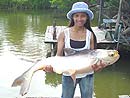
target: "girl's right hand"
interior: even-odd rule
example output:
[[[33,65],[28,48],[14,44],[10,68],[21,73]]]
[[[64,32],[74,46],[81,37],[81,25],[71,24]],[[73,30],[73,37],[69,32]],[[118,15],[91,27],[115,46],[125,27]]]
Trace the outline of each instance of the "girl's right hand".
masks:
[[[46,72],[54,72],[53,69],[54,68],[50,65],[47,65],[44,70]]]

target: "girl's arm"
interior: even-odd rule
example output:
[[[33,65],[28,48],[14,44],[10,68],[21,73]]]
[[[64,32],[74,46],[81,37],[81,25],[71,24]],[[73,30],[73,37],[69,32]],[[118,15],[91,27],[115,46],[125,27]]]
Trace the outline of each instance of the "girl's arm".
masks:
[[[93,32],[91,35],[90,44],[90,49],[94,49],[95,47],[94,46],[96,45],[93,45],[97,43],[94,43],[95,38],[94,40],[94,37]]]
[[[57,51],[56,55],[59,56],[63,56],[63,49],[65,44],[64,41],[65,37],[64,32],[61,32],[57,40],[58,44],[57,42]]]

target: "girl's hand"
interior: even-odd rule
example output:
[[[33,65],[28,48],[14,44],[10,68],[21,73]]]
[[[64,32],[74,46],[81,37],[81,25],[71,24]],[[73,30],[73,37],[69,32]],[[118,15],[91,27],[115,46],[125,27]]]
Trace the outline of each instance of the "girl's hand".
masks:
[[[96,73],[96,71],[100,71],[105,67],[107,66],[100,60],[99,63],[97,63],[93,65],[92,66],[93,69]]]
[[[46,72],[54,72],[53,69],[54,68],[50,65],[47,65],[44,70]]]

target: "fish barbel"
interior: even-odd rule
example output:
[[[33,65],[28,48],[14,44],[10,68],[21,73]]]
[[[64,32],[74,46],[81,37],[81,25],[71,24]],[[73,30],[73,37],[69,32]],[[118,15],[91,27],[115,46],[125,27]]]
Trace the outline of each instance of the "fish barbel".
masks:
[[[101,61],[105,64],[105,67],[114,63],[118,60],[120,56],[117,50],[112,50],[100,49],[88,50],[78,51],[78,52],[74,50],[70,49],[66,49],[64,50],[68,55],[66,56],[59,56],[49,57],[37,62],[37,63],[30,68],[22,74],[22,75],[15,79],[12,85],[12,87],[19,86],[21,86],[20,93],[20,95],[24,96],[28,92],[30,85],[32,77],[34,73],[40,70],[44,70],[45,69],[47,65],[51,65],[53,67],[53,71],[58,74],[62,74],[65,73],[70,75],[75,82],[75,78],[77,74],[80,74],[92,72],[94,71],[92,67],[93,64],[97,64],[100,60]]]

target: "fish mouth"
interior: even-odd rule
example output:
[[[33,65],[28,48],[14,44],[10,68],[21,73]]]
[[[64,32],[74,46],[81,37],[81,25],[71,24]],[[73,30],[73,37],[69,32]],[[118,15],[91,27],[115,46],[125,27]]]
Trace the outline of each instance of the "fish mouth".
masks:
[[[115,57],[119,56],[119,52],[116,50],[115,49],[114,56]]]
[[[100,58],[105,61],[104,62],[108,62],[106,64],[110,65],[110,64],[113,64],[113,62],[117,61],[120,57],[118,50],[106,50],[105,52],[104,51],[103,52],[102,51],[100,52],[100,50],[99,50],[99,53],[98,56],[99,56],[99,58]],[[101,52],[102,52],[102,53]]]
[[[120,57],[119,52],[116,50],[115,49],[113,57],[115,58],[115,63]]]
[[[110,62],[108,59],[108,65],[110,65],[116,62],[120,57],[119,52],[116,50],[112,51],[109,53],[109,57],[111,58]]]

